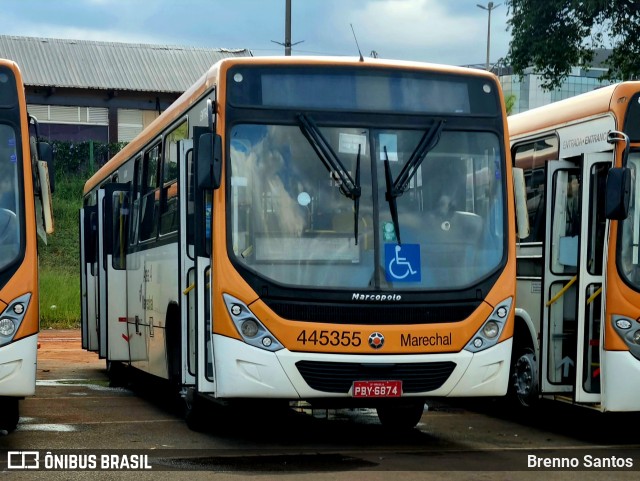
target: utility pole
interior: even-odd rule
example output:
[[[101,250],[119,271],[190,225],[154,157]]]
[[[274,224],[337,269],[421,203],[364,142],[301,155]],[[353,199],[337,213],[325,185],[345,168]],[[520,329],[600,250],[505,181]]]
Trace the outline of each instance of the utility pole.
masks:
[[[490,1],[486,7],[477,3],[478,7],[488,12],[488,20],[487,37],[486,60],[486,64],[485,68],[488,72],[490,68],[490,42],[491,20],[491,12],[501,4],[494,5],[494,3]]]
[[[285,56],[291,56],[291,0],[286,0],[285,24]]]
[[[285,39],[284,43],[271,40],[274,43],[276,43],[285,47],[285,56],[291,56],[291,47],[298,44],[302,42],[302,41],[297,42],[294,44],[291,43],[291,0],[286,0],[285,13]]]

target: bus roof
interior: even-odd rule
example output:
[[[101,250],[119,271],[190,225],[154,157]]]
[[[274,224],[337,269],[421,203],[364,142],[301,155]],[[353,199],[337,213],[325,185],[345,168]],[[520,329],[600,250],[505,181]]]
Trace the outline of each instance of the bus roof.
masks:
[[[181,116],[185,111],[218,82],[219,75],[235,65],[284,65],[289,64],[293,65],[332,66],[338,65],[360,67],[364,65],[379,68],[392,68],[436,71],[444,74],[486,77],[497,84],[497,77],[492,73],[482,70],[455,66],[406,61],[367,58],[362,61],[357,57],[328,57],[316,56],[266,57],[235,57],[222,59],[214,64],[210,69],[134,139],[100,168],[85,184],[83,191],[85,195],[118,169],[122,164],[135,155],[146,145],[154,139],[168,126]]]
[[[591,117],[611,111],[615,113],[617,111],[616,104],[623,98],[630,99],[633,93],[640,91],[640,82],[625,82],[614,84],[530,110],[522,113],[512,115],[507,118],[510,137],[514,138],[523,134],[530,134],[534,132],[541,132],[551,128],[564,125],[580,119]]]

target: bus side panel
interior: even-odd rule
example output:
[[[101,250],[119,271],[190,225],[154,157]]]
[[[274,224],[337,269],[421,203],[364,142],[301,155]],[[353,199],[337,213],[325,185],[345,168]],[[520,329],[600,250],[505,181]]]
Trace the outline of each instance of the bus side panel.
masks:
[[[89,263],[87,266],[86,287],[87,294],[86,298],[87,310],[87,333],[88,337],[87,341],[87,350],[93,352],[98,352],[98,336],[97,313],[97,280],[95,275],[93,275],[94,269]]]
[[[82,348],[97,353],[98,347],[96,298],[95,294],[96,284],[96,279],[94,275],[95,269],[95,265],[93,259],[95,255],[95,234],[91,223],[95,222],[96,208],[89,206],[80,210],[79,220],[80,232],[80,264],[81,284],[80,289],[81,299],[81,322]]]
[[[150,250],[145,265],[145,290],[146,294],[145,311],[146,323],[150,326],[149,349],[149,373],[164,378],[168,378],[167,363],[167,348],[165,338],[166,317],[168,305],[172,302],[177,303],[178,287],[178,279],[176,268],[178,261],[178,242],[172,242]]]
[[[144,322],[144,300],[146,296],[144,289],[144,263],[143,261],[146,251],[137,251],[127,256],[127,284],[132,293],[126,297],[127,311],[127,333],[129,344],[129,353],[132,364],[137,368],[146,371],[148,364],[148,352],[147,348],[148,328]]]
[[[106,301],[108,305],[107,310],[107,342],[108,350],[107,359],[111,361],[129,361],[129,348],[127,327],[126,304],[123,300],[127,296],[126,270],[116,270],[110,267],[113,265],[113,256],[107,255],[107,296]]]

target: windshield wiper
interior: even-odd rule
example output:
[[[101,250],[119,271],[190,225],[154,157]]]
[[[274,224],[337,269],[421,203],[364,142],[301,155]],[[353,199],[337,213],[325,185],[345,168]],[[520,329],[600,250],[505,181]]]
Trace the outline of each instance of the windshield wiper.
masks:
[[[359,144],[356,162],[355,180],[354,180],[337,155],[312,119],[301,113],[298,117],[300,129],[307,140],[331,175],[331,179],[339,183],[339,191],[348,198],[354,201],[354,228],[355,242],[356,246],[358,242],[358,232],[359,200],[361,195],[360,178],[360,163],[361,147]]]
[[[390,212],[398,244],[401,245],[401,240],[397,208],[397,197],[401,196],[408,188],[409,184],[429,151],[435,147],[440,139],[440,135],[444,125],[444,120],[439,120],[432,125],[424,134],[402,170],[394,182],[392,177],[389,159],[386,144],[383,148],[385,157],[384,161],[386,188],[385,198],[389,204]]]

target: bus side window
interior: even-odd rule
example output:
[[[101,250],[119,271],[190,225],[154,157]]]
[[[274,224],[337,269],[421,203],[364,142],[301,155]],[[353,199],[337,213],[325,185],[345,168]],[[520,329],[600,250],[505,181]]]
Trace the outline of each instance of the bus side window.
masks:
[[[134,172],[133,197],[133,202],[131,210],[130,233],[129,237],[130,245],[135,245],[138,241],[139,212],[140,206],[140,201],[142,190],[142,185],[143,173],[142,169],[143,165],[141,157],[139,155],[135,160]]]
[[[174,232],[178,230],[179,217],[178,214],[178,185],[177,181],[178,175],[179,141],[184,140],[187,136],[187,122],[183,123],[166,136],[162,172],[162,191],[160,209],[160,235]]]
[[[160,196],[159,182],[160,152],[160,144],[157,144],[144,154],[144,160],[142,192],[140,208],[140,224],[139,235],[140,241],[144,241],[156,238],[158,230],[158,216]]]
[[[545,166],[547,161],[559,159],[559,143],[556,134],[514,146],[513,155],[515,166],[524,169],[527,197],[527,203],[530,225],[530,235],[521,241],[526,242],[542,242],[544,238],[545,218],[545,193],[546,175]]]
[[[121,270],[126,268],[126,259],[127,233],[126,229],[128,221],[129,205],[129,194],[122,192],[115,192],[111,200],[113,207],[112,231],[113,235],[112,243],[113,247],[112,268]]]

